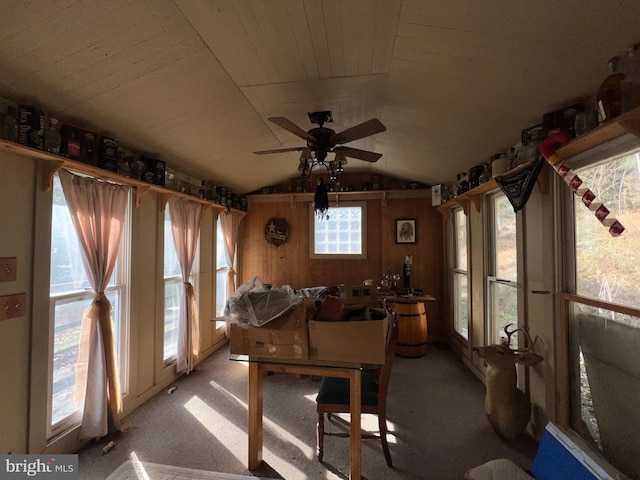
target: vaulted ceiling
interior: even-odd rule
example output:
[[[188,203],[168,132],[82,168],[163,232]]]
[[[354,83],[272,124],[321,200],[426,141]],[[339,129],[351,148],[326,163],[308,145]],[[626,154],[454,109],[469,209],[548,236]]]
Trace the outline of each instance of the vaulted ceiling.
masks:
[[[340,131],[371,118],[379,118],[388,130],[348,145],[384,154],[375,164],[350,159],[347,168],[433,184],[454,180],[456,174],[519,142],[521,129],[540,123],[543,114],[594,94],[607,73],[607,60],[640,40],[640,2],[636,0],[541,0],[534,2],[506,0],[67,0],[0,0],[0,96],[40,106],[47,113],[115,137],[126,147],[165,160],[169,166],[202,179],[218,181],[242,194],[296,176],[299,152],[257,156],[253,151],[301,146],[304,141],[266,119],[284,116],[306,130],[313,128],[306,113],[319,110],[333,111],[332,129]]]

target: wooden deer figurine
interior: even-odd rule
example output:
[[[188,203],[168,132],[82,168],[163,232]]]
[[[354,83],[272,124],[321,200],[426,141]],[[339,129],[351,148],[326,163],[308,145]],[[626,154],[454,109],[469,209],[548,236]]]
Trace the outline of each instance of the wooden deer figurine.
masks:
[[[508,331],[510,324],[503,328],[507,336],[506,341],[501,345],[491,345],[473,348],[485,362],[486,393],[485,408],[489,421],[497,433],[506,439],[513,440],[524,431],[530,419],[531,409],[531,404],[527,396],[517,386],[516,362],[528,366],[541,362],[544,358],[531,351],[534,345],[527,330],[518,328]],[[513,349],[509,347],[511,336],[517,332],[521,332],[526,340],[526,349]]]

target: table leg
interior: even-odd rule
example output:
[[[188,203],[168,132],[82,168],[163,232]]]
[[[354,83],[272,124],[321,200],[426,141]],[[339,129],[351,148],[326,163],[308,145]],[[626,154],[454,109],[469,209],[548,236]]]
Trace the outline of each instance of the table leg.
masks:
[[[259,362],[249,362],[249,369],[248,415],[249,419],[248,430],[248,470],[256,470],[259,466],[262,460],[263,436],[263,378]]]
[[[361,374],[360,370],[350,370],[350,462],[350,480],[361,480]]]

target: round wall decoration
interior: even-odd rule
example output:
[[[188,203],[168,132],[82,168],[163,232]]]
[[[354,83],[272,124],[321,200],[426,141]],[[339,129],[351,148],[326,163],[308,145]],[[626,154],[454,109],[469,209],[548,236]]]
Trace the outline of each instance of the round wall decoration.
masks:
[[[288,224],[286,219],[280,218],[271,218],[267,223],[265,227],[264,233],[265,239],[268,243],[277,247],[285,244],[288,236]]]

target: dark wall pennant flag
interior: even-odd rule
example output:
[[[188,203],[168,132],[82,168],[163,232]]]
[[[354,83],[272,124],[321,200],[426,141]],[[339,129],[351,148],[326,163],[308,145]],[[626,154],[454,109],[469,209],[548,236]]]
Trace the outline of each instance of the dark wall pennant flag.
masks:
[[[513,207],[515,213],[524,207],[532,191],[538,176],[545,162],[543,158],[540,157],[527,164],[522,168],[512,173],[494,178],[496,182],[503,192]]]

